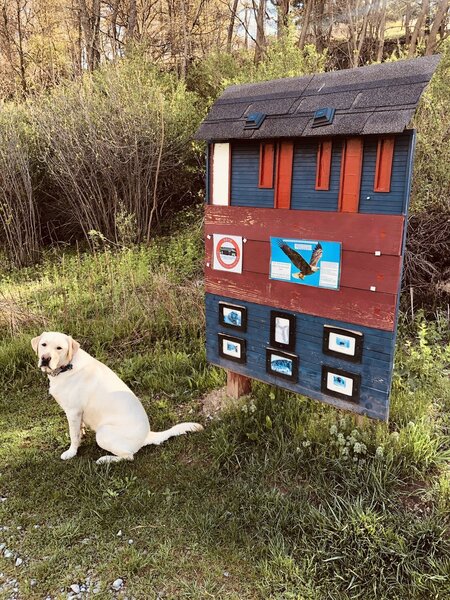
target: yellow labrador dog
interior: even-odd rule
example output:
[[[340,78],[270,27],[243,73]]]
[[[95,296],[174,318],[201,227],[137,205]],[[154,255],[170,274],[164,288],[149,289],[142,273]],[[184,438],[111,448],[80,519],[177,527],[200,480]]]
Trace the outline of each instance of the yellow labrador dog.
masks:
[[[68,420],[70,436],[70,448],[61,454],[61,459],[66,460],[75,456],[80,445],[82,425],[86,425],[96,432],[96,440],[99,446],[112,454],[103,456],[97,460],[97,464],[116,462],[123,460],[132,460],[135,453],[143,446],[153,444],[159,445],[171,437],[204,429],[199,423],[181,423],[163,432],[151,432],[147,415],[139,399],[113,371],[81,349],[80,344],[69,336],[58,332],[45,332],[31,341],[32,348],[38,356],[38,367],[48,375],[50,384],[49,391],[65,412]]]

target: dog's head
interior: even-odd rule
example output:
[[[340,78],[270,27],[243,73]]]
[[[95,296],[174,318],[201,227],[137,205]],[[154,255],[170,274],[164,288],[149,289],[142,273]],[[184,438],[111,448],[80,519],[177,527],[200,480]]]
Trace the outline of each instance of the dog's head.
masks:
[[[50,373],[61,367],[69,364],[80,347],[80,344],[70,336],[57,332],[45,332],[31,340],[31,344],[38,357],[38,366],[43,372]]]

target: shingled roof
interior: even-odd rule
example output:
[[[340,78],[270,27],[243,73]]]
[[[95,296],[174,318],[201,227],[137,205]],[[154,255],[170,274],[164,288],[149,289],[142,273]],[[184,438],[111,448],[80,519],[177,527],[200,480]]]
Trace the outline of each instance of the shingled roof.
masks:
[[[243,85],[236,85],[228,87],[215,103],[196,133],[195,138],[213,141],[235,139],[253,139],[287,137],[381,134],[401,132],[408,127],[424,88],[429,83],[441,56],[430,56],[338,71]],[[314,111],[322,108],[335,108],[334,118],[331,124],[313,128]],[[266,117],[258,129],[243,129],[247,115],[255,112],[264,113]]]

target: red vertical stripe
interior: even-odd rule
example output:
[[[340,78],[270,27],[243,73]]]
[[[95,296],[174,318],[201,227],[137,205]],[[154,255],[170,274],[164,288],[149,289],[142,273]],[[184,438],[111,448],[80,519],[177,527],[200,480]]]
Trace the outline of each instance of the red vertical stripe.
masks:
[[[393,161],[394,145],[395,140],[392,136],[388,138],[383,138],[379,139],[377,149],[377,154],[375,174],[374,189],[375,192],[390,192],[392,168]]]
[[[317,156],[316,179],[315,190],[329,190],[330,182],[331,163],[332,151],[332,140],[327,140],[319,143]]]
[[[293,142],[281,142],[279,146],[276,175],[275,202],[275,208],[284,208],[289,209],[291,204],[292,176],[293,162]]]
[[[339,210],[342,212],[358,212],[361,181],[362,162],[363,154],[363,140],[360,138],[349,138],[344,143],[342,154],[339,202]]]
[[[274,161],[275,149],[273,143],[260,143],[259,180],[258,188],[273,188],[274,172]]]

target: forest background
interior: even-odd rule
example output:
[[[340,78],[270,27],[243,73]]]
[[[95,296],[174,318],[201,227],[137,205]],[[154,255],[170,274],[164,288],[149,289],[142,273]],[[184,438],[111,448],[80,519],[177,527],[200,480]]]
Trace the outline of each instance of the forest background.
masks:
[[[449,238],[450,144],[450,59],[447,40],[450,32],[448,0],[304,0],[185,0],[0,0],[0,259],[5,268],[34,264],[46,248],[83,241],[90,245],[105,243],[121,246],[147,241],[180,208],[202,202],[204,185],[204,147],[192,141],[192,135],[213,101],[227,85],[365,65],[440,52],[445,56],[415,120],[419,133],[404,285],[414,291],[416,306],[447,303],[450,286]]]

